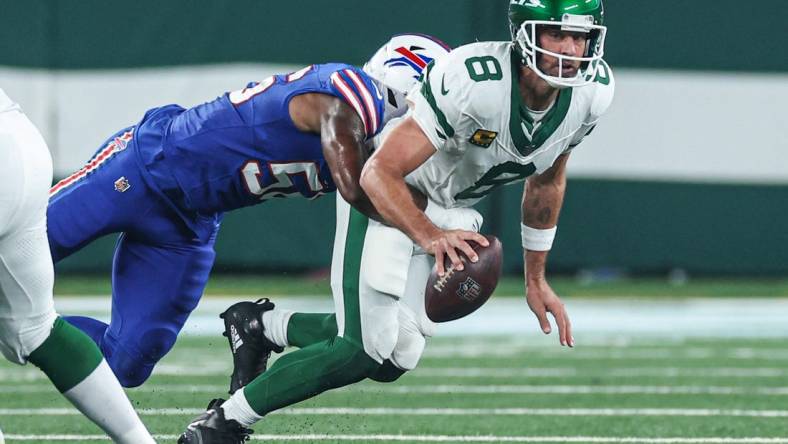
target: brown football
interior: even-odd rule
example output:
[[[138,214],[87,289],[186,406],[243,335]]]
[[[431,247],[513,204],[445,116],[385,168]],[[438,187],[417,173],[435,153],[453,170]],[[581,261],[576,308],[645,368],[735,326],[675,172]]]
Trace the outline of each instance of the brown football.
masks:
[[[502,271],[502,246],[500,242],[495,236],[485,235],[490,245],[486,247],[482,247],[473,241],[468,242],[479,255],[479,260],[475,263],[470,262],[464,254],[460,252],[460,257],[464,264],[464,270],[460,271],[454,270],[449,259],[445,256],[446,271],[443,277],[438,276],[437,267],[434,267],[428,281],[425,293],[425,303],[426,313],[433,322],[446,322],[464,317],[481,307],[489,298],[496,287]]]

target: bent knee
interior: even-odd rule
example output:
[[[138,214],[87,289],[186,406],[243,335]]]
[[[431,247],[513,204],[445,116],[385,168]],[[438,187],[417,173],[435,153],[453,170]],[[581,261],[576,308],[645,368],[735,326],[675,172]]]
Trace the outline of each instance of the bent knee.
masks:
[[[0,325],[0,352],[11,362],[22,365],[26,363],[29,355],[44,343],[51,333],[56,317],[54,310],[53,310],[42,315],[25,319],[16,319],[4,320]]]
[[[366,353],[372,358],[380,364],[389,359],[395,348],[398,340],[398,336],[400,328],[397,316],[398,308],[396,304],[368,309],[362,321],[362,330],[363,346]]]
[[[333,348],[333,352],[343,356],[341,360],[341,365],[344,373],[343,378],[349,376],[353,379],[359,380],[373,375],[381,365],[377,360],[368,353],[362,345],[350,340],[340,337],[334,339]]]
[[[426,342],[425,338],[419,334],[409,335],[403,339],[402,332],[399,340],[390,358],[393,364],[404,371],[412,370],[416,368],[419,362],[425,348]]]
[[[113,359],[107,361],[109,365],[122,387],[127,388],[133,388],[141,386],[150,376],[156,363],[145,363],[134,357],[123,355],[116,358],[113,354]]]
[[[406,307],[402,307],[399,314],[399,325],[398,340],[390,359],[395,366],[405,371],[412,370],[417,366],[426,346],[426,338],[414,314]]]
[[[119,340],[105,340],[102,344],[102,350],[110,367],[123,387],[131,388],[140,386],[149,378],[155,365],[171,350],[177,337],[176,333],[166,329],[156,329],[144,333],[136,345],[127,344]]]
[[[400,368],[393,364],[391,360],[387,360],[382,364],[368,377],[376,382],[387,383],[393,383],[406,373],[406,370]]]

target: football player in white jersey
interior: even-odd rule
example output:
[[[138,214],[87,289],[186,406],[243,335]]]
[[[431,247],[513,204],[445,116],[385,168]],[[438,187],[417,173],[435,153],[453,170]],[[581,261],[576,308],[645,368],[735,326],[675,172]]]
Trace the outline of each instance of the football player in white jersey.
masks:
[[[259,331],[266,350],[289,346],[301,347],[298,353],[286,354],[269,370],[237,392],[223,405],[214,401],[205,414],[190,424],[182,440],[211,427],[217,438],[201,442],[229,442],[250,432],[247,428],[268,413],[322,391],[369,378],[383,382],[396,380],[401,374],[416,367],[435,325],[424,314],[424,288],[435,258],[442,273],[445,255],[462,270],[456,249],[476,258],[467,240],[488,244],[478,232],[482,217],[470,207],[498,186],[528,179],[524,195],[522,227],[526,266],[527,300],[546,334],[551,331],[546,312],[554,314],[562,345],[574,346],[569,320],[562,303],[545,280],[545,261],[554,237],[565,186],[565,167],[570,152],[594,127],[613,99],[613,74],[602,59],[605,33],[601,0],[512,0],[509,10],[514,42],[483,42],[463,46],[440,58],[426,72],[422,83],[408,93],[411,109],[396,127],[389,129],[380,147],[365,165],[361,185],[390,226],[368,219],[338,198],[336,235],[332,265],[332,290],[337,308],[336,319],[329,314],[304,314],[274,308],[237,326],[244,331]],[[425,211],[420,210],[407,186],[415,187],[430,199]],[[310,366],[300,366],[295,356],[309,358]]]
[[[53,287],[54,271],[47,239],[46,216],[48,193],[52,180],[52,159],[43,138],[18,106],[0,88],[0,351],[10,361],[19,364],[32,363],[41,369],[64,396],[90,419],[104,430],[115,442],[127,444],[147,444],[155,442],[134,411],[123,390],[95,344],[90,338],[57,316],[53,302]]]
[[[570,153],[595,126],[612,101],[614,86],[612,72],[602,58],[606,31],[602,0],[511,0],[509,14],[514,42],[481,42],[460,47],[429,69],[418,93],[408,95],[413,104],[412,113],[392,131],[363,169],[362,185],[383,217],[410,237],[423,249],[436,257],[439,271],[443,272],[443,257],[447,254],[456,268],[463,269],[456,250],[462,250],[474,261],[476,255],[466,240],[485,243],[478,233],[461,230],[443,230],[414,205],[406,184],[410,184],[446,208],[471,206],[498,186],[527,179],[522,202],[522,237],[525,259],[526,297],[544,332],[549,333],[552,329],[546,313],[554,315],[561,345],[574,346],[570,322],[563,304],[547,282],[545,275],[546,259],[555,235],[566,184],[566,166]]]
[[[332,284],[336,313],[299,313],[272,307],[268,300],[235,304],[224,313],[225,331],[235,358],[231,389],[234,394],[229,401],[213,400],[205,413],[188,425],[178,442],[208,444],[242,442],[251,432],[247,427],[272,411],[316,395],[326,390],[343,386],[368,378],[383,381],[393,380],[415,365],[415,359],[402,357],[396,365],[392,355],[399,338],[414,339],[413,346],[399,348],[419,351],[408,355],[419,356],[425,339],[412,320],[411,309],[398,301],[403,295],[414,244],[402,233],[369,219],[353,207],[337,193],[337,229],[332,266]],[[394,37],[377,52],[363,69],[372,78],[386,103],[386,116],[400,117],[408,110],[405,94],[418,80],[429,63],[449,52],[448,46],[433,37],[417,34],[403,34]],[[284,356],[262,375],[270,351],[281,352],[286,345],[301,348]],[[395,261],[394,274],[388,275],[377,264],[385,265]],[[467,211],[460,209],[456,213],[462,217]],[[409,293],[418,295],[424,292],[416,290]],[[399,331],[407,327],[408,335]],[[472,223],[461,226],[472,228]]]

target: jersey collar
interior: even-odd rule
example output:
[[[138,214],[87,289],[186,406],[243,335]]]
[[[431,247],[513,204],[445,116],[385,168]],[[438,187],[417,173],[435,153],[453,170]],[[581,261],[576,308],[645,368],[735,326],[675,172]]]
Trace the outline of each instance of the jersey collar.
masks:
[[[573,88],[561,89],[554,105],[540,121],[535,123],[529,114],[521,98],[519,83],[520,72],[519,67],[519,58],[513,50],[511,56],[511,71],[512,83],[511,90],[510,131],[514,145],[521,155],[527,156],[543,145],[548,138],[554,133],[566,117],[571,101]]]

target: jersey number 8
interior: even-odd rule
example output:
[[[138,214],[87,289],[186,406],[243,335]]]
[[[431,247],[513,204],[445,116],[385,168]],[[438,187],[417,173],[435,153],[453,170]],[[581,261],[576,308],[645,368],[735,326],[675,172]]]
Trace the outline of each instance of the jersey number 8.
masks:
[[[465,65],[472,80],[476,82],[489,81],[496,81],[504,79],[501,66],[499,62],[495,57],[489,56],[482,56],[480,57],[473,57],[469,58],[465,61]]]

